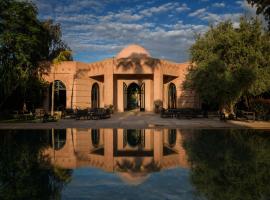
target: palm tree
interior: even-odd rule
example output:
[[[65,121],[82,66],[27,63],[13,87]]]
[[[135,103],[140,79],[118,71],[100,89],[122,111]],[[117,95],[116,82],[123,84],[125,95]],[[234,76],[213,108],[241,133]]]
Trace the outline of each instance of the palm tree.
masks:
[[[63,50],[65,51],[61,51],[58,56],[54,59],[53,60],[54,71],[53,74],[52,91],[51,98],[51,116],[55,115],[54,114],[54,100],[55,84],[55,73],[59,64],[64,61],[68,61],[72,60],[72,52],[69,50]]]

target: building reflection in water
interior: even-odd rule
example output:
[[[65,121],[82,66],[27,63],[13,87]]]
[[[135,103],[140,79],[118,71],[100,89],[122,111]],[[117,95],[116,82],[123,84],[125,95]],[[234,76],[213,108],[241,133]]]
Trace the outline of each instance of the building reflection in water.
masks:
[[[185,134],[180,131],[182,130],[170,129],[164,129],[160,130],[156,129],[147,129],[143,130],[137,129],[68,129],[64,130],[52,130],[51,145],[44,153],[50,157],[53,164],[63,168],[73,169],[81,167],[92,167],[101,169],[108,172],[114,172],[118,173],[122,180],[130,184],[139,184],[146,180],[152,172],[156,172],[162,170],[177,167],[187,168],[188,165],[186,153],[182,145]]]

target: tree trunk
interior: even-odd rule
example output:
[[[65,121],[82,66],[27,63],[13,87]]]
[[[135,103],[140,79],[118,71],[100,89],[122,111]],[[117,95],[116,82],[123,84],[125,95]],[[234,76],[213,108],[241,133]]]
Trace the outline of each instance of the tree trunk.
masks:
[[[52,88],[52,92],[51,96],[52,94],[51,99],[51,116],[55,115],[54,114],[54,100],[55,86],[55,68],[54,70],[53,77]]]
[[[220,110],[222,114],[223,113],[224,113],[226,118],[230,118],[231,116],[235,117],[234,107],[234,103],[228,103],[228,104],[221,106]]]

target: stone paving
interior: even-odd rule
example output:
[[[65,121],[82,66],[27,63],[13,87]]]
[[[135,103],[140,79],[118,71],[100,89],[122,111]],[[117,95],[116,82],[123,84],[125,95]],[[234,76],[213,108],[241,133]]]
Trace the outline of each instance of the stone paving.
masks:
[[[40,122],[36,123],[0,123],[0,129],[39,129],[62,128],[171,128],[194,129],[200,129],[239,128],[270,129],[270,122],[250,121],[231,121],[223,122],[216,118],[208,119],[188,119],[162,118],[157,114],[144,112],[127,112],[125,113],[117,113],[113,115],[110,119],[96,120],[83,120],[67,119],[63,119],[57,122],[44,123]]]

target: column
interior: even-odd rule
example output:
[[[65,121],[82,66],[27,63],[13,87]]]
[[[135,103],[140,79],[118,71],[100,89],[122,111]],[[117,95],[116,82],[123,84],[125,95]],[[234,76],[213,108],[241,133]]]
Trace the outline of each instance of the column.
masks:
[[[104,129],[104,162],[106,170],[110,172],[113,172],[114,168],[114,138],[113,129]]]
[[[111,66],[107,66],[107,69],[105,70],[104,77],[104,106],[114,105],[113,102],[114,89],[113,72],[113,67]]]
[[[160,165],[162,164],[163,152],[163,134],[162,130],[158,129],[160,130],[154,130],[154,160],[156,164]]]
[[[156,68],[155,67],[154,76],[154,103],[159,102],[161,102],[163,105],[163,75],[161,67],[160,66]]]

